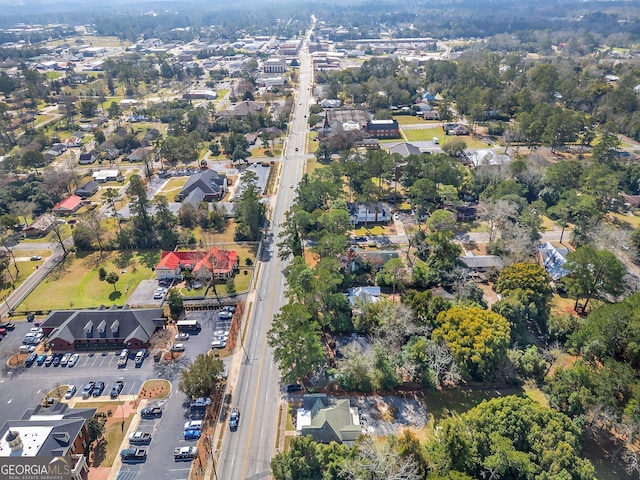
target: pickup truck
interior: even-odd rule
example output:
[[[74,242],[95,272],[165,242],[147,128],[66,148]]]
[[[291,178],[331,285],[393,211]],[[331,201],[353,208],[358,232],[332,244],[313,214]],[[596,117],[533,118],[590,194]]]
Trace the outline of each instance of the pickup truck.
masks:
[[[195,399],[190,402],[190,408],[194,409],[201,408],[205,408],[211,405],[211,398],[207,397],[200,397]]]
[[[145,449],[133,448],[122,449],[120,455],[123,462],[137,462],[146,461],[147,453]]]
[[[193,446],[189,446],[185,447],[178,447],[174,449],[174,460],[178,461],[179,460],[189,460],[193,459],[197,457],[198,453],[197,447]]]
[[[153,418],[158,417],[162,415],[162,409],[159,407],[147,407],[141,410],[141,417],[144,418]]]
[[[132,444],[143,445],[150,444],[152,436],[151,433],[145,432],[136,431],[129,436],[129,442]]]

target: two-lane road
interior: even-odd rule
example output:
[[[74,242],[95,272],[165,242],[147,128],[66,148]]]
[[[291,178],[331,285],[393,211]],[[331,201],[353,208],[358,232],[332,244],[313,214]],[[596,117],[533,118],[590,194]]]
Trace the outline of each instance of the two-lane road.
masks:
[[[273,241],[265,243],[265,250],[257,269],[259,276],[256,285],[256,295],[249,306],[250,310],[243,351],[237,353],[243,357],[232,393],[232,405],[239,407],[242,414],[238,430],[231,433],[227,425],[222,426],[225,430],[216,468],[217,479],[254,480],[270,478],[270,462],[274,453],[280,401],[279,372],[266,338],[273,316],[278,313],[284,302],[285,281],[283,271],[287,263],[278,259],[277,244],[281,225],[285,218],[285,213],[291,206],[295,196],[294,186],[298,184],[304,172],[306,136],[307,128],[306,116],[309,108],[309,94],[313,73],[311,61],[307,48],[308,34],[300,55],[301,62],[297,100],[292,116],[278,190],[271,217],[271,232]]]

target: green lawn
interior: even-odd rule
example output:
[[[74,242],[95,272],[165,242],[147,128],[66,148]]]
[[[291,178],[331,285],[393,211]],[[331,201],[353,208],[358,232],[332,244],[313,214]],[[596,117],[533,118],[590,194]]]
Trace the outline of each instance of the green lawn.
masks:
[[[440,139],[444,138],[444,133],[441,127],[437,125],[437,128],[415,129],[402,129],[402,132],[406,138],[408,142],[417,141],[425,141],[432,140],[434,136]]]
[[[408,125],[423,124],[426,122],[425,121],[415,116],[409,115],[398,115],[393,117],[393,119],[397,121],[399,125]]]
[[[167,183],[156,195],[164,195],[169,201],[173,201],[174,196],[179,193],[182,188],[186,183],[189,177],[175,177],[170,179]]]
[[[22,311],[97,307],[101,305],[125,305],[129,293],[134,290],[141,281],[152,276],[152,268],[159,259],[159,251],[155,250],[144,251],[104,252],[101,257],[99,253],[72,253],[33,290],[20,306]],[[98,279],[98,269],[101,265],[109,272],[116,272],[120,277],[115,287]]]
[[[461,414],[473,408],[485,400],[512,395],[520,395],[525,392],[519,388],[473,389],[458,388],[453,390],[427,392],[425,396],[428,412],[433,417],[436,422],[444,419],[453,414]]]

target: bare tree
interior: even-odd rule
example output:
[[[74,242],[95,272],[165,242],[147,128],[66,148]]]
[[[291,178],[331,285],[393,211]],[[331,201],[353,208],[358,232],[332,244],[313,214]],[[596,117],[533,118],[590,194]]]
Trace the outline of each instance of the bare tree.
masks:
[[[54,239],[61,247],[65,258],[67,256],[68,252],[64,244],[65,238],[63,238],[62,224],[57,221],[57,219],[53,222],[51,231],[53,232]]]
[[[433,371],[437,386],[441,386],[446,385],[453,386],[458,384],[462,378],[459,367],[454,358],[452,353],[444,343],[437,343],[429,340],[426,347],[426,355],[428,368]]]
[[[403,457],[387,443],[377,446],[370,437],[364,437],[359,441],[357,456],[348,459],[342,467],[342,473],[346,479],[353,480],[418,480],[421,476],[417,463],[411,456]]]
[[[488,202],[484,204],[486,211],[485,218],[489,225],[489,241],[492,242],[497,238],[497,234],[514,218],[517,216],[517,204],[503,199],[493,202]]]
[[[10,208],[11,214],[17,217],[22,217],[24,225],[29,225],[29,220],[33,215],[35,207],[35,203],[27,201],[18,201],[11,204]]]

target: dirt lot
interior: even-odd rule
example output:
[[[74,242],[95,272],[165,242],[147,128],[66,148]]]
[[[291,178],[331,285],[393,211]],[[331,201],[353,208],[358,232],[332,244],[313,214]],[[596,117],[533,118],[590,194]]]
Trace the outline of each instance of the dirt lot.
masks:
[[[427,424],[428,419],[427,404],[420,397],[409,394],[404,396],[380,396],[376,395],[359,397],[350,397],[352,406],[357,406],[360,410],[361,420],[368,433],[377,436],[383,436],[399,434],[406,427],[421,429]]]

